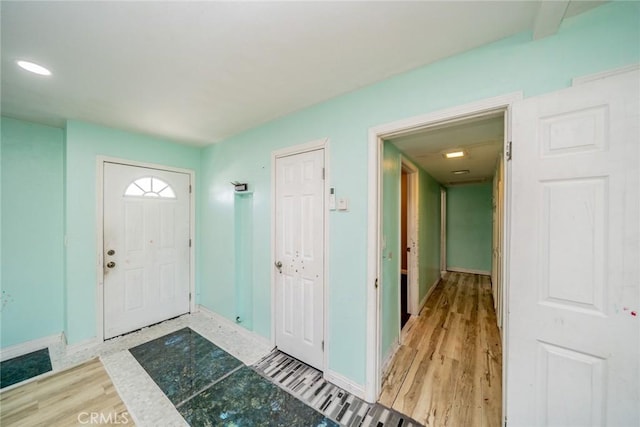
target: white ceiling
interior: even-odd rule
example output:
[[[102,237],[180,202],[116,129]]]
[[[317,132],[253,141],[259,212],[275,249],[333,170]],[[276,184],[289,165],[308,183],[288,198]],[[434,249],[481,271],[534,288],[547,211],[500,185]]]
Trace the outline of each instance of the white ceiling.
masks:
[[[310,2],[144,2],[67,2],[1,1],[2,115],[62,127],[66,119],[77,119],[197,145],[209,144],[273,119],[411,69],[535,27],[537,34],[552,32],[562,17],[574,15],[603,2],[571,2],[568,7],[547,8],[547,2],[534,1]],[[29,74],[16,67],[16,59],[31,60],[49,68],[54,74],[48,78]]]
[[[435,179],[442,184],[447,185],[486,181],[492,179],[504,144],[504,127],[503,112],[478,118],[471,119],[430,128],[426,130],[389,139],[392,143],[430,174]],[[448,159],[444,157],[444,153],[459,150],[465,151],[465,157]],[[468,174],[458,175],[451,173],[460,170],[469,170]]]

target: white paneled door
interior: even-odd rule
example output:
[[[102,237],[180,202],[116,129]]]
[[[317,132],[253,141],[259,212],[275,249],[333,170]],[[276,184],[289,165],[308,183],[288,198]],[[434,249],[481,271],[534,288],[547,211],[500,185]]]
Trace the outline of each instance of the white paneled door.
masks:
[[[320,149],[303,153],[277,158],[275,163],[276,179],[275,271],[275,300],[276,344],[279,349],[319,369],[323,370],[324,308],[324,184],[323,178],[324,158],[324,150]]]
[[[590,82],[547,95],[527,99],[513,106],[512,198],[507,378],[507,417],[509,426],[640,426],[640,336],[639,215],[640,77],[637,71]]]
[[[190,272],[190,178],[188,174],[113,163],[104,163],[103,213],[104,269],[104,339],[112,337],[189,312]]]

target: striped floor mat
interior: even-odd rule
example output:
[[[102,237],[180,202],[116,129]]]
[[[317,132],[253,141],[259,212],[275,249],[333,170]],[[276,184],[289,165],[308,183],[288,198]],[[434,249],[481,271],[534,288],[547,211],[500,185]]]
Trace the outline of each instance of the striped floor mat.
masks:
[[[256,371],[273,382],[291,393],[329,418],[344,426],[353,427],[418,427],[423,425],[414,420],[393,410],[378,404],[369,404],[344,390],[324,380],[321,372],[277,350],[275,350],[253,366]]]

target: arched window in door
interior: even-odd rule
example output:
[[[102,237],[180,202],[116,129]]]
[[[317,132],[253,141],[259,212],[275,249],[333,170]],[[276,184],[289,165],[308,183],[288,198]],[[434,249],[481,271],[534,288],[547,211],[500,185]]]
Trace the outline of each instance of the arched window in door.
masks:
[[[127,190],[126,188],[124,196],[143,197],[168,198],[175,199],[176,197],[175,192],[167,182],[155,177],[143,177],[137,179],[128,185]]]

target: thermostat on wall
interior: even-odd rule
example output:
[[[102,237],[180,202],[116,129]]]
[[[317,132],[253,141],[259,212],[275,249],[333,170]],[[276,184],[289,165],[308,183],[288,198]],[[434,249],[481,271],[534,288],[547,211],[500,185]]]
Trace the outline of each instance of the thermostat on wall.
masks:
[[[330,188],[329,201],[329,210],[336,210],[336,203],[335,188],[333,187]]]

